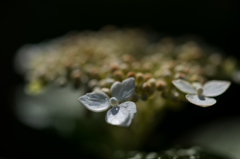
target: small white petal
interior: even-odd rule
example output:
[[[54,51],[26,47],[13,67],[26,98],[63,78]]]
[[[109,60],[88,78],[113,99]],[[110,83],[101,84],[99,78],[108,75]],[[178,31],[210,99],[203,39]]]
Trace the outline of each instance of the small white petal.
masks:
[[[109,97],[104,93],[100,91],[95,91],[97,92],[88,93],[85,95],[78,98],[78,101],[82,104],[88,109],[95,112],[101,112],[107,110],[110,106],[109,101]]]
[[[188,94],[187,93],[186,98],[190,103],[203,107],[206,107],[214,105],[216,102],[217,101],[213,98],[203,97],[204,96],[200,97],[197,95],[192,95]]]
[[[115,82],[111,87],[111,94],[112,96],[117,98],[119,102],[122,102],[130,99],[132,96],[135,90],[135,78],[131,77],[132,78],[128,78],[124,80],[123,81],[122,83],[118,82]]]
[[[113,97],[117,98],[120,103],[120,92],[122,88],[122,86],[121,82],[117,81],[115,82],[114,82],[110,89],[112,97]]]
[[[171,82],[181,91],[188,94],[196,94],[197,93],[195,89],[192,87],[190,83],[186,81],[181,79],[178,79]]]
[[[127,101],[127,102],[122,103],[118,106],[124,107],[130,112],[128,113],[132,113],[133,114],[137,112],[136,106],[134,102]]]
[[[138,112],[137,111],[136,106],[134,102],[125,102],[123,103],[118,106],[123,107],[124,107],[129,111],[130,115],[129,119],[128,120],[128,121],[123,125],[128,126],[131,124],[132,120],[134,117],[134,113]]]
[[[113,125],[124,126],[126,126],[126,122],[127,122],[130,116],[130,115],[129,111],[126,108],[118,106],[116,107],[111,108],[113,109],[108,110],[108,111],[105,117],[106,122]]]
[[[231,83],[228,81],[212,80],[213,81],[206,82],[203,87],[203,95],[205,96],[212,97],[217,96],[223,93],[227,90]]]

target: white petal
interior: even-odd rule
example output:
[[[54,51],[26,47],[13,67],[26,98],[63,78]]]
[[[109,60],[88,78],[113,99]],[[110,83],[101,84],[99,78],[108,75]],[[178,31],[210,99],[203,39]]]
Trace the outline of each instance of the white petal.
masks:
[[[119,126],[123,126],[126,127],[130,126],[131,123],[133,118],[134,118],[134,114],[129,114],[129,116],[127,120]]]
[[[134,102],[125,102],[123,103],[118,106],[123,107],[124,107],[129,111],[130,115],[129,119],[128,120],[128,121],[123,125],[128,126],[131,124],[132,120],[134,117],[134,113],[138,112],[137,111],[136,106]]]
[[[207,107],[215,104],[216,102],[217,101],[213,98],[204,97],[200,97],[197,95],[192,95],[188,94],[187,93],[186,98],[190,103],[203,107]]]
[[[133,114],[137,112],[136,106],[134,102],[131,102],[130,101],[122,103],[118,106],[124,107],[130,112],[128,113],[132,113]]]
[[[122,102],[130,99],[132,96],[135,90],[135,78],[131,77],[132,78],[128,78],[124,80],[123,81],[122,83],[118,82],[115,82],[111,87],[111,94],[112,96],[117,98],[119,102]]]
[[[213,81],[206,82],[203,87],[203,95],[205,96],[212,97],[217,96],[223,93],[227,90],[231,83],[228,81],[212,80]]]
[[[110,89],[112,97],[116,97],[120,103],[120,92],[122,88],[122,86],[121,82],[117,81],[115,82],[114,82]]]
[[[124,126],[126,126],[126,122],[127,122],[130,116],[130,114],[128,110],[126,108],[117,106],[118,107],[113,107],[112,109],[108,110],[108,111],[105,117],[106,122],[113,125]]]
[[[196,90],[192,87],[190,83],[186,81],[181,79],[176,79],[178,80],[173,80],[172,83],[181,91],[188,94],[196,94]]]
[[[88,109],[95,112],[101,112],[107,110],[110,106],[109,101],[109,97],[104,93],[100,91],[95,91],[97,92],[88,93],[85,95],[78,98],[78,101],[82,104]]]

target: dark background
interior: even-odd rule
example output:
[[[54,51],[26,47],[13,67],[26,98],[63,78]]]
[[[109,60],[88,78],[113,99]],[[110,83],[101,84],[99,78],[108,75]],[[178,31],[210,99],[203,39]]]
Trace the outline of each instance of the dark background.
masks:
[[[205,40],[206,43],[218,47],[225,53],[240,58],[239,36],[240,20],[240,9],[237,0],[204,0],[200,1],[186,0],[101,0],[73,1],[53,0],[49,1],[45,0],[37,0],[29,1],[17,0],[15,1],[3,0],[0,4],[1,52],[0,64],[2,72],[1,78],[1,82],[3,90],[2,103],[0,109],[0,157],[9,158],[65,158],[77,158],[80,152],[77,148],[77,143],[65,140],[54,134],[50,134],[43,131],[37,131],[28,127],[17,121],[12,112],[14,87],[24,82],[22,77],[14,72],[13,63],[13,58],[15,53],[18,48],[27,43],[35,43],[61,36],[70,31],[75,30],[87,30],[85,29],[97,30],[106,25],[111,24],[121,27],[138,27],[150,29],[172,36],[179,36],[188,34],[198,36]],[[177,126],[166,129],[167,124],[161,126],[157,131],[165,132],[168,135],[166,139],[171,147],[172,140],[192,126],[213,119],[229,116],[239,116],[240,114],[236,105],[239,92],[239,86],[233,84],[229,90],[224,96],[228,100],[208,109],[201,109],[197,107],[187,107],[182,114],[172,113],[165,119],[165,123],[170,123]],[[146,149],[154,150],[153,146],[146,145]],[[17,137],[18,133],[23,134],[22,138]],[[186,119],[191,117],[191,121]]]

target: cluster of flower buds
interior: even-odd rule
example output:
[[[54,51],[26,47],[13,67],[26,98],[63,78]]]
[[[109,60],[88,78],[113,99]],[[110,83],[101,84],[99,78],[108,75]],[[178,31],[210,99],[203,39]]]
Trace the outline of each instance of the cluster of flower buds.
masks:
[[[202,43],[182,38],[161,38],[157,39],[149,34],[138,29],[107,29],[105,28],[97,32],[92,31],[78,32],[72,32],[62,37],[37,44],[29,44],[22,47],[18,52],[15,62],[16,70],[24,75],[27,82],[25,89],[28,94],[38,94],[43,92],[50,85],[55,85],[60,87],[69,86],[81,90],[82,96],[77,100],[88,109],[84,112],[89,115],[91,111],[98,112],[107,111],[105,115],[105,120],[108,124],[127,127],[131,125],[130,129],[123,129],[116,127],[107,127],[111,132],[112,137],[124,147],[137,148],[142,144],[149,132],[159,125],[159,123],[164,115],[166,108],[177,110],[182,107],[183,101],[188,101],[196,105],[204,107],[211,106],[217,102],[213,97],[220,95],[230,86],[230,82],[221,80],[226,80],[240,82],[240,72],[235,58],[231,57],[227,57]],[[96,113],[101,117],[101,113]]]
[[[232,57],[228,58],[202,43],[197,43],[192,40],[168,38],[161,38],[156,40],[149,34],[137,29],[121,29],[123,30],[105,28],[97,32],[91,31],[79,32],[72,32],[60,38],[45,42],[33,45],[25,45],[19,51],[16,58],[16,65],[17,70],[24,74],[28,83],[26,87],[27,92],[31,94],[36,94],[41,92],[44,88],[50,84],[55,84],[59,86],[71,85],[75,88],[84,88],[85,92],[101,91],[111,97],[110,89],[113,83],[117,81],[122,81],[131,77],[135,78],[136,89],[131,99],[134,103],[139,100],[146,101],[150,99],[159,98],[166,99],[166,101],[178,101],[182,99],[182,94],[172,83],[173,80],[181,79],[190,82],[197,82],[201,84],[205,83],[209,79],[226,79],[231,80],[234,73],[238,70],[236,60]]]
[[[190,82],[197,82],[204,83],[207,78],[223,78],[227,79],[231,78],[231,74],[238,69],[234,58],[226,58],[212,49],[192,41],[176,40],[169,38],[163,38],[159,41],[152,42],[150,36],[143,32],[137,29],[113,30],[105,30],[97,32],[92,32],[88,31],[79,33],[70,33],[63,37],[46,42],[34,45],[26,45],[19,50],[16,62],[18,70],[24,73],[26,78],[29,83],[28,90],[31,93],[39,92],[40,89],[46,86],[50,83],[54,83],[60,86],[70,83],[77,88],[83,84],[87,86],[87,91],[101,90],[109,95],[109,89],[115,81],[121,81],[129,77],[136,77],[136,93],[133,100],[141,99],[146,100],[156,91],[160,91],[164,92],[164,96],[170,95],[176,97],[176,93],[171,87],[171,80],[178,79],[184,79]]]

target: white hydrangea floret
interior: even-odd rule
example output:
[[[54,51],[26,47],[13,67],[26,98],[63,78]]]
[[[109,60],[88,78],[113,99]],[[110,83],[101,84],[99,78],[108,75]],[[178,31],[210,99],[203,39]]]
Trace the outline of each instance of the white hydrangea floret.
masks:
[[[78,101],[82,104],[88,109],[95,112],[101,112],[106,110],[109,109],[107,113],[105,118],[106,122],[113,125],[124,126],[129,126],[131,123],[135,113],[137,112],[135,103],[133,102],[128,101],[132,96],[135,90],[135,80],[132,76],[131,78],[125,79],[122,83],[117,81],[118,82],[113,83],[110,90],[111,92],[112,97],[110,98],[104,93],[100,91],[89,93],[78,98]],[[108,108],[113,107],[110,109]]]
[[[229,87],[231,83],[229,81],[213,80],[207,82],[202,86],[199,84],[192,85],[188,82],[184,80],[180,79],[178,79],[171,82],[181,91],[185,93],[186,93],[186,99],[191,103],[200,106],[205,107],[214,105],[216,102],[217,101],[213,98],[208,98],[218,96],[225,92]]]

